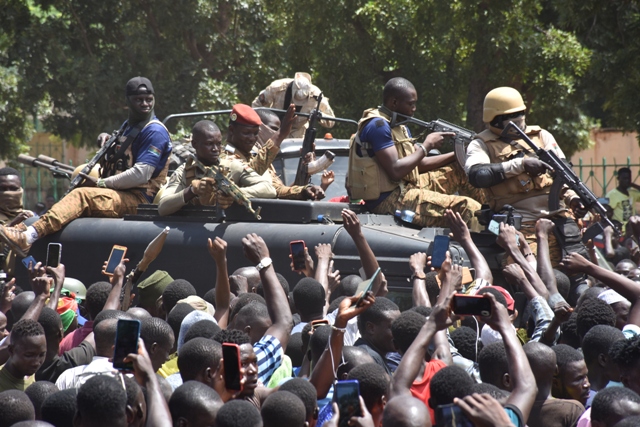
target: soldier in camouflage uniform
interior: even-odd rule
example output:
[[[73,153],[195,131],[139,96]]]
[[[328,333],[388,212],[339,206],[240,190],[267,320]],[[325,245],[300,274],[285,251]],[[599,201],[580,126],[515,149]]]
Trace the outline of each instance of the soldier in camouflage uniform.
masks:
[[[307,114],[317,107],[317,102],[318,96],[321,92],[319,88],[311,84],[311,76],[307,73],[297,72],[294,79],[288,78],[280,79],[273,82],[254,99],[251,106],[254,107],[264,107],[282,109],[287,109],[291,103],[295,104],[296,111]],[[308,125],[308,118],[304,117],[296,116],[290,133],[284,137],[295,138],[303,138]],[[329,99],[323,96],[320,106],[321,113],[325,116],[334,117],[334,114],[329,104]],[[326,128],[330,128],[334,126],[334,121],[320,120],[320,124]]]
[[[17,227],[22,230],[26,230],[26,226],[22,222],[28,218],[34,216],[34,212],[23,209],[23,190],[21,186],[21,179],[17,170],[9,167],[0,168],[0,224],[12,227]],[[15,263],[15,252],[10,250],[9,246],[0,242],[0,253],[4,254],[5,258],[5,265],[0,265],[0,269],[4,269],[8,276],[13,276],[13,272]]]
[[[468,185],[461,169],[456,165],[454,153],[427,157],[429,150],[439,147],[446,137],[454,134],[436,132],[429,134],[423,144],[415,144],[408,128],[403,125],[390,128],[390,117],[393,111],[408,116],[414,115],[417,96],[414,86],[405,78],[393,78],[385,85],[383,96],[383,107],[366,110],[358,126],[358,131],[351,140],[349,157],[348,188],[351,198],[365,199],[365,206],[374,213],[394,214],[396,210],[408,209],[415,212],[413,223],[423,226],[447,226],[443,215],[448,208],[457,211],[471,228],[477,228],[474,213],[480,209],[482,200],[474,200],[480,193]],[[454,191],[465,195],[453,195]]]
[[[271,198],[275,196],[275,191],[269,179],[259,175],[250,168],[239,161],[231,158],[221,160],[220,156],[222,149],[222,136],[220,130],[213,122],[204,120],[197,123],[192,130],[192,144],[196,152],[196,157],[199,163],[206,167],[217,165],[224,169],[228,170],[227,178],[238,186],[243,194],[248,197]],[[215,179],[208,177],[204,177],[204,171],[190,159],[186,164],[180,166],[172,175],[167,186],[162,193],[158,208],[160,215],[168,215],[174,213],[187,204],[194,205],[214,205],[218,203],[224,210],[233,203],[233,198],[217,191]]]

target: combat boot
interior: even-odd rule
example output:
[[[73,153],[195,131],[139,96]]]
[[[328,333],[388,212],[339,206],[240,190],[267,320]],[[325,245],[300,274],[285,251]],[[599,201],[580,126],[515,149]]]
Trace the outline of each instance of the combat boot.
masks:
[[[26,232],[20,231],[13,227],[6,227],[0,224],[0,238],[13,250],[22,257],[26,257],[31,247],[31,245],[27,241],[27,237]]]

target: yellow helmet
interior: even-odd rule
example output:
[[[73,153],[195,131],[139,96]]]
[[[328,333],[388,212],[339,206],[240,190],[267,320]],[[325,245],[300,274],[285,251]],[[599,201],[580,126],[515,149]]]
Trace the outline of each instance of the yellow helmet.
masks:
[[[500,87],[492,90],[486,95],[483,106],[483,122],[490,123],[495,117],[500,115],[514,113],[519,111],[526,110],[526,108],[521,95],[516,89],[509,87]]]

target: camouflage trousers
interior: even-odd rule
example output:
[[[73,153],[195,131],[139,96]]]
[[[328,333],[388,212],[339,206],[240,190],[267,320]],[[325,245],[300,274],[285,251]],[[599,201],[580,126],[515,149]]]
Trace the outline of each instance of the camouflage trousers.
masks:
[[[128,214],[135,214],[139,203],[148,203],[143,193],[137,190],[121,191],[111,189],[81,187],[73,190],[58,202],[33,224],[40,237],[57,232],[64,226],[73,220],[80,217],[91,217],[118,218]]]
[[[521,227],[519,231],[523,234],[534,256],[537,258],[537,240],[535,230],[536,221],[532,221],[528,222],[522,222]],[[553,268],[557,268],[557,267],[563,256],[563,251],[555,235],[552,231],[548,236],[549,254]],[[503,264],[506,266],[515,262],[511,257],[508,257]]]
[[[477,221],[473,214],[482,207],[481,206],[484,196],[482,192],[469,185],[462,170],[458,165],[456,161],[444,167],[420,175],[419,186],[409,184],[403,188],[397,187],[380,205],[373,209],[374,213],[394,214],[396,210],[403,210],[407,209],[416,213],[412,223],[425,227],[448,227],[443,215],[448,208],[459,213],[472,230],[478,230]],[[451,195],[456,192],[467,194],[471,197]],[[472,197],[481,197],[479,202]]]

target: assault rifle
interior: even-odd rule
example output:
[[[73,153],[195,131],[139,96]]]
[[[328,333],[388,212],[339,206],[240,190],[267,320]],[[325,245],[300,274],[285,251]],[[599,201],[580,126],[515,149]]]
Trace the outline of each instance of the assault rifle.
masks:
[[[22,163],[30,166],[39,167],[43,167],[49,170],[55,178],[62,178],[71,179],[74,167],[57,161],[56,159],[43,155],[39,155],[38,158],[23,154],[19,155],[17,160]]]
[[[501,136],[513,140],[522,139],[531,149],[528,154],[534,154],[542,161],[546,163],[553,168],[555,174],[549,197],[549,210],[554,211],[559,209],[559,203],[560,195],[563,185],[567,185],[570,189],[574,191],[588,210],[592,210],[601,215],[601,219],[600,223],[595,223],[586,230],[583,238],[591,238],[603,232],[603,224],[611,227],[618,236],[620,232],[617,228],[607,216],[605,208],[591,191],[579,178],[572,169],[571,165],[564,160],[559,158],[555,152],[551,150],[546,150],[537,146],[515,123],[510,122],[503,131]]]
[[[453,138],[454,151],[457,159],[460,164],[463,168],[466,161],[466,145],[476,136],[475,132],[461,127],[441,119],[429,122],[422,121],[409,116],[388,110],[384,112],[391,115],[391,121],[390,126],[394,127],[405,124],[411,123],[424,128],[430,132],[452,132],[456,134]]]
[[[78,186],[83,183],[85,179],[82,175],[89,175],[92,170],[105,155],[111,149],[117,144],[119,138],[122,133],[122,129],[114,132],[95,155],[83,168],[77,176],[70,181],[69,187],[65,195],[69,193]]]
[[[260,212],[261,210],[261,206],[256,210],[253,209],[251,202],[235,183],[227,178],[223,173],[221,169],[221,166],[215,165],[208,167],[203,165],[201,162],[194,158],[193,162],[198,167],[204,171],[204,177],[208,177],[213,178],[216,182],[217,188],[229,196],[233,198],[235,202],[245,207],[245,209],[253,215],[256,219],[261,220]]]
[[[307,166],[304,162],[306,155],[313,150],[313,145],[316,138],[316,128],[318,120],[322,117],[322,113],[320,111],[320,107],[323,96],[321,92],[317,98],[317,108],[310,113],[308,127],[305,132],[302,146],[301,155],[298,165],[296,176],[294,181],[294,185],[301,186],[306,186],[310,180],[310,175]]]

